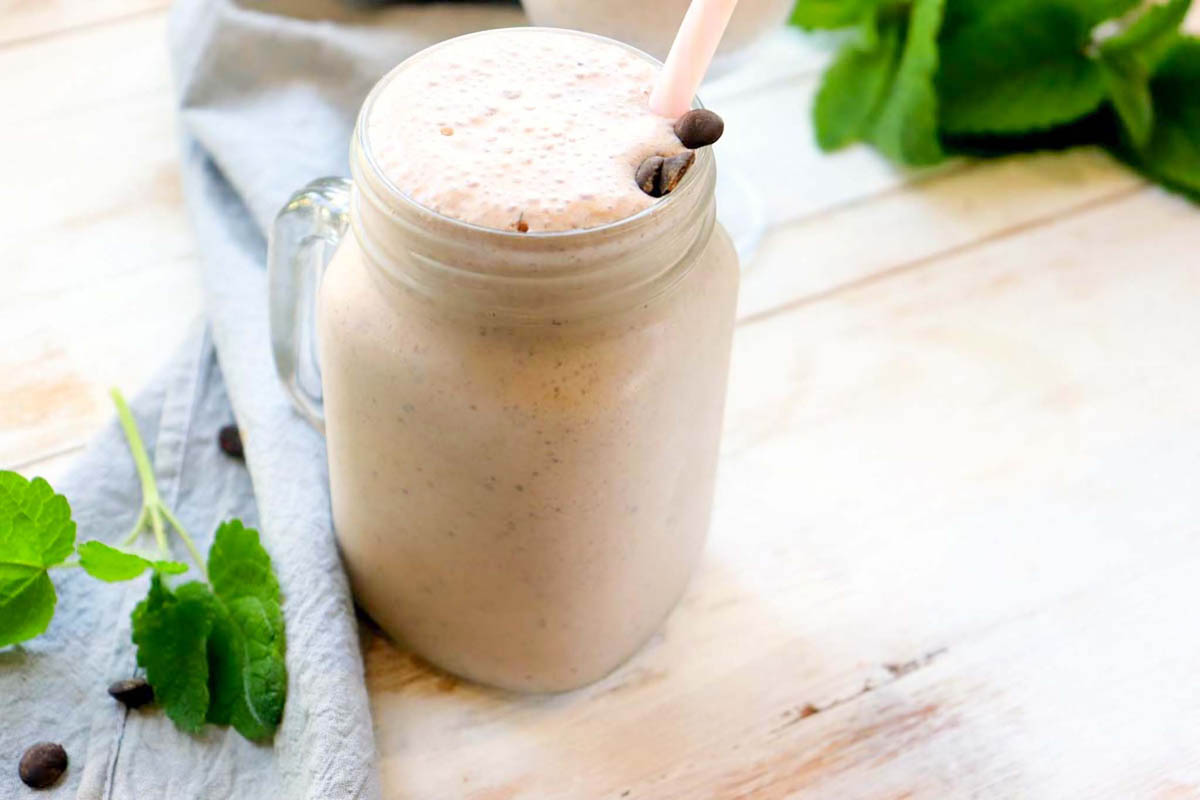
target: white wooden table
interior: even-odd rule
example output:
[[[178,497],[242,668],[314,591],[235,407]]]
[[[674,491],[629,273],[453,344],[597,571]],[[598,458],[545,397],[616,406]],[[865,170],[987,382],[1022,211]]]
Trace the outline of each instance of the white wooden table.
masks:
[[[806,111],[824,55],[795,36],[782,35],[761,48],[752,67],[706,94],[729,124],[720,159],[743,168],[764,194],[773,227],[745,274],[712,542],[692,588],[661,634],[630,663],[596,686],[560,697],[520,698],[460,683],[426,668],[377,635],[364,642],[382,771],[389,798],[944,798],[1200,798],[1200,209],[1148,185],[1095,150],[949,165],[934,172],[899,174],[861,148],[827,158],[813,152]],[[104,390],[113,383],[135,392],[200,313],[196,244],[182,210],[164,34],[164,0],[0,0],[0,232],[0,466],[54,477],[110,413]]]

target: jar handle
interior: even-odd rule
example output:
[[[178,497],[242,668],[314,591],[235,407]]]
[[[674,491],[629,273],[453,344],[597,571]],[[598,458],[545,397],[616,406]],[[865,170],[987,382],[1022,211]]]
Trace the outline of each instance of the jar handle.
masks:
[[[325,268],[348,228],[351,180],[331,177],[315,180],[293,195],[275,218],[270,234],[267,255],[270,334],[275,365],[278,375],[297,410],[313,426],[324,433],[324,412],[316,336],[317,293]]]

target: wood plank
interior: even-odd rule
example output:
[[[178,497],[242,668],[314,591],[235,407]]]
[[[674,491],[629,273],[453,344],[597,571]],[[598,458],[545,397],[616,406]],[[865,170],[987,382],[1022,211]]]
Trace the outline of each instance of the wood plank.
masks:
[[[1182,632],[1194,629],[1199,561],[1194,558],[1145,575],[1125,576],[956,645],[925,666],[821,713],[794,712],[760,720],[765,734],[778,742],[773,757],[736,766],[715,783],[704,783],[719,767],[682,776],[680,798],[817,798],[1068,797],[1175,800],[1200,797],[1200,700],[1194,688],[1200,641]],[[737,687],[753,682],[752,675],[742,675]]]
[[[0,368],[7,377],[0,385],[0,468],[11,468],[82,445],[113,414],[106,388],[116,385],[132,393],[143,385],[175,349],[189,328],[196,323],[202,302],[196,263],[190,258],[85,283],[26,308],[6,308],[0,312],[0,335],[7,343],[0,356]]]
[[[1189,256],[1200,240],[1193,206],[1150,188],[1080,215],[860,285],[796,309],[760,318],[738,330],[712,542],[690,593],[656,641],[615,674],[580,693],[526,699],[461,684],[415,663],[379,637],[368,642],[368,673],[384,780],[394,796],[698,798],[714,787],[744,787],[748,797],[791,797],[791,785],[770,786],[771,773],[805,761],[794,740],[776,731],[805,719],[807,705],[822,709],[894,679],[906,666],[1072,595],[1196,556],[1195,500],[1184,488],[1200,467],[1200,437],[1191,421],[1200,398],[1200,375],[1194,361],[1200,281]],[[937,735],[941,716],[914,714],[877,729],[875,759]],[[1136,738],[1121,745],[1129,763],[1162,764],[1174,758],[1158,738]],[[1120,797],[1129,775],[1103,763],[1096,772],[1096,793]],[[999,704],[980,693],[973,715],[1035,713]],[[1050,778],[1033,773],[1025,796],[1057,796]],[[810,781],[833,780],[842,761],[812,762]],[[1044,637],[1046,658],[1059,665],[1072,661],[1071,651]],[[952,749],[929,754],[955,765],[962,754]],[[857,782],[855,790],[818,796],[876,795]],[[903,789],[936,797],[926,785]]]
[[[8,377],[0,385],[0,467],[9,469],[69,447],[84,438],[101,404],[98,395],[98,388],[83,379],[76,367],[53,338],[42,336],[37,340],[6,347],[0,357],[0,367]]]
[[[80,282],[192,255],[196,247],[183,205],[173,121],[161,98],[141,98],[88,114],[89,136],[79,136],[49,120],[6,133],[4,143],[24,155],[5,168],[11,182],[23,190],[0,195],[0,214],[18,223],[2,273],[9,282],[0,304],[27,306],[38,298],[66,290]],[[44,169],[50,158],[58,165],[53,171]]]
[[[1055,219],[1105,201],[1119,198],[1145,185],[1139,177],[1100,151],[1089,148],[1060,153],[1036,153],[965,165],[877,195],[867,200],[809,214],[796,222],[778,226],[767,235],[753,261],[744,265],[739,310],[742,316],[753,316],[892,270]]]
[[[41,477],[47,480],[53,486],[57,486],[60,479],[73,467],[75,460],[84,449],[84,445],[69,446],[64,449],[32,461],[13,464],[8,467],[30,478]]]
[[[125,21],[141,15],[166,10],[171,0],[0,0],[0,49],[9,44],[49,37],[55,34],[95,25]]]
[[[153,94],[162,98],[161,106],[169,110],[173,104],[169,98],[171,82],[166,39],[166,19],[164,13],[135,18],[117,25],[88,28],[53,37],[0,48],[0,97],[6,105],[6,118],[11,124],[48,121],[69,129],[73,135],[90,134],[90,114],[105,111],[107,106]]]
[[[115,383],[134,393],[172,350],[202,308],[194,239],[182,205],[172,119],[165,97],[142,96],[88,111],[86,137],[50,118],[5,132],[5,146],[25,156],[8,167],[9,177],[24,191],[0,196],[0,216],[19,221],[0,275],[7,290],[0,296],[0,335],[6,343],[2,357],[6,378],[0,386],[0,466],[22,463],[81,444],[111,413],[104,391]],[[52,172],[44,169],[52,160],[58,166]]]

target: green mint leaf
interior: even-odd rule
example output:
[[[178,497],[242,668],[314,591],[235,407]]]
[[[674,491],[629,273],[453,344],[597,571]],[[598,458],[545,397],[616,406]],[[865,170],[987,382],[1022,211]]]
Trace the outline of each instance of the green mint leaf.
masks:
[[[1180,38],[1179,31],[1193,0],[1169,0],[1166,4],[1152,4],[1124,30],[1102,41],[1098,46],[1102,60],[1126,57],[1134,59],[1149,73],[1153,72]]]
[[[179,728],[191,732],[198,732],[205,722],[210,700],[207,644],[216,614],[213,597],[207,585],[197,582],[185,583],[174,592],[165,587],[157,572],[152,576],[149,594],[134,610],[132,616],[132,638],[137,648],[137,662],[146,672],[147,680],[154,689],[156,699]]]
[[[246,528],[240,520],[235,519],[219,525],[207,559],[210,581],[217,596],[226,601],[246,596],[256,597],[267,603],[279,603],[280,595],[278,583],[272,569],[270,558],[261,544],[258,532],[253,529]]]
[[[1150,85],[1155,111],[1155,124],[1151,137],[1145,146],[1136,152],[1120,154],[1154,179],[1195,199],[1200,200],[1200,84],[1200,38],[1182,37],[1165,57]]]
[[[247,739],[260,740],[273,735],[281,719],[286,695],[286,670],[284,662],[283,621],[279,607],[266,604],[254,597],[242,597],[220,607],[222,611],[217,617],[209,640],[210,690],[211,700],[207,720],[219,724],[230,724]]]
[[[1102,54],[1099,63],[1110,100],[1131,142],[1139,149],[1145,146],[1151,136],[1154,120],[1148,73],[1144,65],[1134,57],[1124,53],[1112,54]]]
[[[935,164],[944,157],[938,138],[938,98],[933,85],[939,62],[937,39],[943,16],[945,0],[914,0],[908,22],[903,49],[892,87],[883,101],[868,137],[879,150],[894,161],[911,165]]]
[[[1191,0],[1170,0],[1164,4],[1151,5],[1123,30],[1101,41],[1097,49],[1098,62],[1111,103],[1134,150],[1143,150],[1150,141],[1154,126],[1154,110],[1149,79],[1181,37],[1179,29],[1191,5]]]
[[[977,24],[982,17],[1004,18],[1035,5],[1052,5],[1065,9],[1083,20],[1089,29],[1105,21],[1125,14],[1140,5],[1144,0],[952,0],[947,6],[943,31],[946,35],[955,35],[961,28]]]
[[[209,642],[210,688],[212,700],[208,713],[209,721],[231,725],[248,739],[257,740],[272,736],[281,719],[286,695],[285,638],[278,583],[272,570],[269,556],[261,545],[258,533],[235,519],[219,527],[209,554],[208,569],[219,610]]]
[[[32,639],[46,630],[53,616],[57,598],[53,584],[44,569],[4,563],[0,563],[0,647]]]
[[[63,562],[74,548],[76,527],[72,519],[69,504],[63,496],[56,493],[43,478],[35,478],[31,481],[14,472],[0,470],[0,560],[42,567],[47,567]],[[22,515],[30,520],[30,526],[15,531],[12,522]]]
[[[821,29],[837,29],[857,25],[863,17],[877,5],[879,0],[798,0],[793,10],[790,20],[791,24],[810,30]]]
[[[285,637],[278,582],[258,534],[235,519],[219,526],[207,560],[211,586],[193,581],[171,593],[156,570],[148,596],[133,613],[133,637],[138,649],[138,661],[170,718],[182,729],[195,732],[206,722],[231,725],[247,739],[258,740],[272,736],[281,720],[286,696]],[[135,566],[123,559],[111,569],[126,574]],[[114,551],[118,557],[130,555]]]
[[[879,45],[880,30],[879,8],[877,4],[870,4],[855,26],[853,43],[862,51],[874,51]]]
[[[864,137],[884,96],[892,84],[898,64],[897,53],[899,48],[900,26],[892,23],[879,31],[875,47],[871,49],[863,49],[851,44],[846,44],[826,71],[814,103],[814,124],[817,142],[822,150],[828,151],[837,149]]]
[[[1098,107],[1106,98],[1106,87],[1098,64],[1085,54],[1095,20],[1085,4],[1060,0],[993,0],[988,4],[972,0],[976,8],[973,17],[958,10],[953,26],[948,25],[941,42],[941,68],[938,78],[942,130],[951,134],[1014,134],[1043,129],[1083,117]]]
[[[98,541],[89,541],[79,546],[78,550],[81,567],[90,575],[103,581],[110,582],[126,581],[137,577],[144,573],[146,569],[152,569],[167,574],[180,574],[187,571],[187,565],[179,562],[171,561],[152,561],[135,554],[117,549]]]
[[[1102,22],[1125,14],[1142,4],[1145,0],[1062,0],[1078,10],[1088,21],[1090,25],[1094,26]]]
[[[69,505],[64,497],[55,493],[45,480],[37,477],[31,481],[14,472],[0,470],[0,647],[28,640],[44,632],[52,619],[58,598],[46,569],[62,562],[73,551],[76,532]]]

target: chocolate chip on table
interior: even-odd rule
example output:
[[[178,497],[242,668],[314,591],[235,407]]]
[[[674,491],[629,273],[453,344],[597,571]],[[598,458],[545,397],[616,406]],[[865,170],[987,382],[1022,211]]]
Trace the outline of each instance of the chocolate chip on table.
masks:
[[[144,677],[136,677],[131,679],[122,680],[115,682],[108,687],[108,693],[114,698],[129,708],[138,708],[153,701],[155,696],[153,690]]]
[[[688,150],[666,159],[663,164],[659,184],[661,194],[668,194],[676,188],[686,172],[695,160],[695,151]]]
[[[713,144],[723,135],[724,123],[721,117],[708,109],[694,109],[685,113],[675,122],[674,132],[684,146],[690,149],[695,149]]]
[[[635,180],[640,189],[645,193],[654,197],[660,197],[659,180],[663,164],[665,160],[662,156],[651,156],[641,163],[635,173]]]
[[[230,456],[239,459],[244,459],[244,450],[240,432],[236,425],[230,424],[221,428],[219,432],[218,440],[221,450]]]
[[[35,789],[43,789],[54,785],[67,769],[68,761],[66,750],[58,743],[40,742],[27,749],[19,762],[19,776],[26,785]]]

